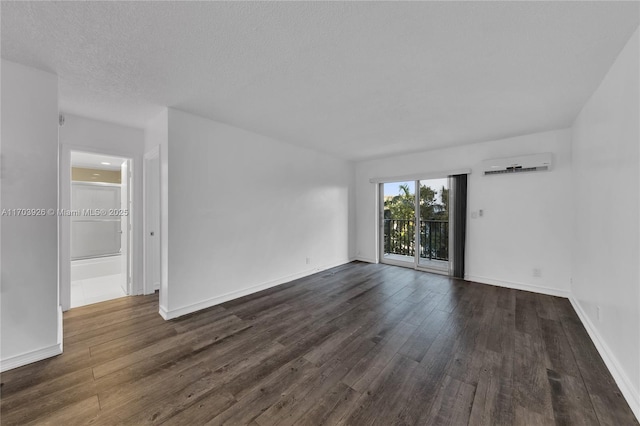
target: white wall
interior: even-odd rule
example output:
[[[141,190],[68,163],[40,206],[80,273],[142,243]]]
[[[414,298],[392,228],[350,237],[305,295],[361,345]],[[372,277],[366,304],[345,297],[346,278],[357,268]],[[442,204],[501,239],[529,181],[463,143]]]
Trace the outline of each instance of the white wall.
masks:
[[[60,353],[63,347],[60,337],[61,314],[58,307],[57,219],[53,214],[42,217],[14,217],[4,216],[0,218],[1,237],[1,343],[0,354],[2,371]],[[2,60],[1,85],[1,137],[2,179],[1,196],[3,209],[29,208],[34,209],[57,209],[58,151],[58,110],[57,77],[51,74]]]
[[[352,165],[348,162],[176,110],[170,109],[168,122],[169,136],[169,233],[168,296],[165,317],[174,317],[349,261],[350,257],[349,230],[353,175]]]
[[[640,223],[640,156],[639,151],[640,139],[639,34],[637,30],[577,118],[573,127],[573,190],[574,196],[572,258],[573,280],[572,289],[574,305],[636,414],[640,419],[640,270]],[[600,307],[600,319],[596,308]]]
[[[60,129],[60,144],[69,145],[76,149],[80,150],[84,149],[87,152],[97,152],[114,155],[115,152],[126,154],[121,156],[136,157],[141,157],[144,151],[145,141],[143,129],[128,127],[113,123],[101,121],[93,119],[70,114],[65,114],[65,123]]]
[[[458,147],[361,162],[356,164],[357,259],[373,262],[377,261],[377,185],[369,182],[370,178],[401,176],[467,168],[473,169],[468,182],[468,214],[465,273],[470,280],[557,295],[567,296],[570,286],[570,172],[570,130],[565,129]],[[538,153],[553,152],[555,164],[552,171],[511,175],[482,176],[479,164],[486,159]],[[470,213],[481,209],[485,212],[482,218],[472,219]],[[542,269],[541,277],[532,277],[533,267]]]
[[[145,138],[144,130],[101,121],[69,114],[65,114],[65,123],[60,129],[60,168],[61,172],[60,189],[60,196],[61,208],[70,208],[69,184],[69,178],[66,170],[70,170],[70,152],[73,150],[131,158],[133,162],[132,170],[133,176],[133,201],[132,206],[133,244],[133,252],[132,289],[134,294],[142,294],[142,288],[143,218],[142,204],[143,184],[142,173]],[[68,283],[70,279],[70,268],[68,258],[70,251],[69,237],[70,233],[70,222],[69,217],[60,217],[60,267],[61,299],[64,310],[69,308],[70,295]]]

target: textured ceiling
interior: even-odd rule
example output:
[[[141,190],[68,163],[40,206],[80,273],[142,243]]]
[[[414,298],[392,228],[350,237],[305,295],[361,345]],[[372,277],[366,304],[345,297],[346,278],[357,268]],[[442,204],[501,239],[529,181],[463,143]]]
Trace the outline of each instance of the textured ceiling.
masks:
[[[163,106],[170,106],[280,139],[353,160],[480,141],[569,126],[639,24],[639,2],[259,2],[2,2],[2,57],[56,73],[60,76],[60,105],[64,111],[140,127]]]

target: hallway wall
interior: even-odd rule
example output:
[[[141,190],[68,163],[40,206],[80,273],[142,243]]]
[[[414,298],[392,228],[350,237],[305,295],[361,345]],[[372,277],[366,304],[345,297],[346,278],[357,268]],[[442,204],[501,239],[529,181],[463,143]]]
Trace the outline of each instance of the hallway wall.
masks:
[[[58,248],[57,219],[54,212],[58,207],[58,80],[56,75],[2,60],[1,85],[1,174],[1,209],[43,209],[45,215],[33,216],[2,215],[0,222],[1,241],[0,248],[1,277],[0,286],[0,312],[1,334],[0,357],[2,371],[58,354],[62,352],[61,329],[62,314],[59,309],[58,286]]]

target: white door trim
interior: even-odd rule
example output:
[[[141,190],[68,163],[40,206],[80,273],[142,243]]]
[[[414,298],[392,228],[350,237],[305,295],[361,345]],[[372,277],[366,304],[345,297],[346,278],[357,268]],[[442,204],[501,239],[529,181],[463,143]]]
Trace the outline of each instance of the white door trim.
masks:
[[[132,226],[132,242],[131,246],[133,263],[132,268],[132,295],[142,294],[141,275],[141,269],[135,266],[142,263],[140,258],[142,251],[138,246],[141,242],[138,236],[140,232],[135,228],[139,222],[137,218],[141,214],[136,207],[143,205],[134,188],[138,185],[136,175],[139,173],[136,166],[141,169],[137,163],[138,159],[129,152],[110,149],[99,149],[91,147],[66,144],[61,144],[59,156],[59,170],[58,209],[63,210],[71,210],[71,152],[74,151],[105,155],[129,159],[133,176],[132,180],[133,204],[130,219]],[[71,297],[71,237],[70,233],[71,223],[69,216],[59,215],[58,220],[59,250],[58,254],[59,266],[59,283],[58,287],[60,304],[63,311],[69,310]]]
[[[160,210],[161,206],[161,170],[160,145],[154,147],[149,151],[144,154],[143,165],[144,180],[143,183],[144,236],[143,241],[143,294],[151,294],[155,292],[156,288],[155,283],[151,282],[148,268],[150,267],[148,259],[150,249],[148,240],[150,231],[155,232],[158,240],[158,248],[162,251],[161,241],[162,219]],[[148,204],[149,178],[149,161],[155,159],[158,161],[157,180],[157,198],[158,218],[157,229],[150,229],[150,216],[151,211]],[[160,285],[162,281],[162,260],[160,256],[157,266],[160,270]]]
[[[453,225],[451,219],[453,194],[450,176],[437,176],[432,173],[417,176],[431,176],[428,178],[415,178],[415,175],[409,175],[408,179],[386,181],[388,179],[370,179],[372,183],[376,182],[377,190],[377,213],[376,211],[377,224],[376,229],[378,233],[376,239],[378,243],[377,256],[380,263],[403,267],[443,275],[450,275],[452,268],[452,261],[449,259],[447,270],[443,270],[430,267],[420,263],[419,259],[420,241],[420,231],[419,227],[420,219],[420,183],[425,180],[438,179],[449,179],[448,185],[450,192],[449,233],[448,237],[449,253],[452,253],[452,236]],[[414,182],[414,218],[415,228],[413,238],[414,238],[415,252],[412,262],[408,261],[395,260],[391,258],[385,258],[384,253],[384,183],[390,183],[405,182]]]

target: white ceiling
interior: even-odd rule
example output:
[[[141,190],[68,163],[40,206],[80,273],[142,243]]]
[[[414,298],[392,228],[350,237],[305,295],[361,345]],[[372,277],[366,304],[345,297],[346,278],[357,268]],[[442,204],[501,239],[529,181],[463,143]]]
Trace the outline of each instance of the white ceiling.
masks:
[[[170,106],[280,139],[350,159],[360,159],[476,142],[569,126],[640,22],[639,2],[597,2],[85,2],[2,2],[2,57],[56,73],[60,76],[60,104],[63,111],[141,127],[164,106]]]

